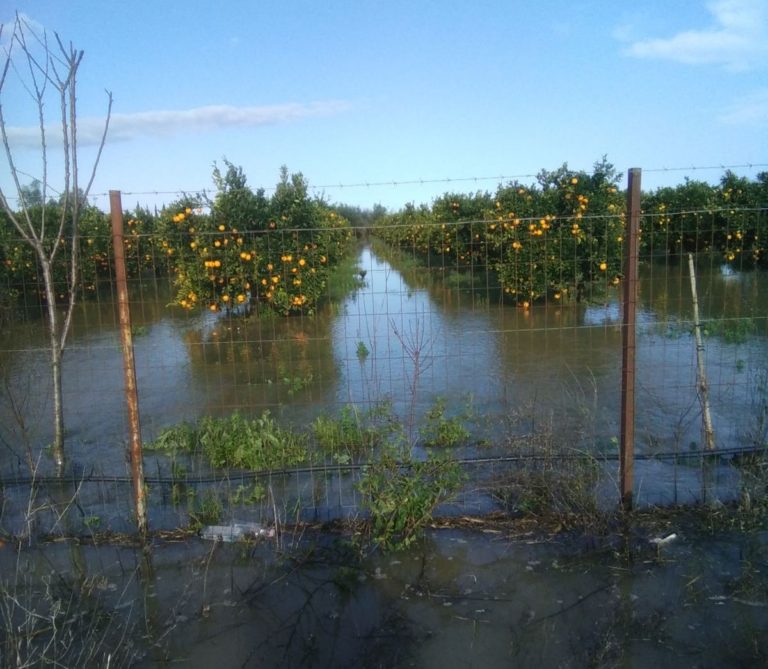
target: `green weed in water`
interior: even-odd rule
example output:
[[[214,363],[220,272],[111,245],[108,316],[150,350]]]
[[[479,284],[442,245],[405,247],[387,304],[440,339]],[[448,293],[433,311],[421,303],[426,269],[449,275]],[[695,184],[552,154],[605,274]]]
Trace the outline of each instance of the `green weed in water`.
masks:
[[[337,416],[319,415],[312,424],[311,429],[320,451],[325,454],[344,464],[367,453],[371,453],[374,447],[384,442],[397,428],[388,405],[384,404],[373,408],[366,412],[361,412],[355,407],[351,405],[344,406]]]
[[[399,461],[397,448],[387,447],[381,453],[376,461],[366,468],[357,489],[363,494],[363,507],[370,514],[368,529],[371,541],[376,545],[387,550],[397,550],[406,548],[416,540],[430,521],[437,506],[451,499],[459,490],[464,478],[459,464],[447,458],[431,454],[426,461],[414,461],[410,455]]]
[[[263,501],[266,497],[266,489],[261,483],[257,482],[255,484],[249,485],[242,484],[238,486],[234,494],[231,498],[231,502],[234,504],[242,504],[246,505],[253,504]]]
[[[290,430],[280,427],[266,410],[259,418],[247,419],[236,413],[224,418],[203,417],[195,426],[184,424],[165,429],[155,441],[147,445],[148,450],[165,450],[172,453],[183,452],[193,453],[201,452],[213,467],[250,469],[255,471],[281,469],[307,462],[306,438]]]
[[[223,515],[223,506],[215,491],[208,489],[200,501],[195,497],[190,497],[189,519],[191,528],[197,530],[205,526],[216,524],[220,521]]]
[[[752,336],[756,333],[757,329],[756,322],[751,318],[748,317],[744,318],[731,318],[711,320],[703,324],[702,328],[704,335],[720,337],[724,342],[732,344],[741,344],[746,342]]]
[[[446,416],[445,398],[439,396],[426,414],[426,423],[420,430],[420,434],[426,446],[453,447],[466,442],[471,437],[470,432],[464,427],[464,420],[462,416]]]

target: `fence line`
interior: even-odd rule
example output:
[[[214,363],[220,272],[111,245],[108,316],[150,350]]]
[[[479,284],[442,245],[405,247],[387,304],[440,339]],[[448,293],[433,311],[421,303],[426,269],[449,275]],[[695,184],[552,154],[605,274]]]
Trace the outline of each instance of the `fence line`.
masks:
[[[522,179],[535,179],[539,173],[517,173],[496,175],[419,178],[371,180],[346,183],[330,182],[320,185],[309,185],[312,191],[335,189],[346,189],[380,187],[395,187],[413,185],[445,184],[483,182],[501,182]],[[642,168],[645,173],[720,171],[742,169],[768,168],[768,163],[745,163],[664,167],[648,167]],[[134,191],[120,191],[124,196],[148,196],[169,195],[177,198],[195,194],[207,195],[212,192],[208,186],[202,188],[174,189]],[[109,192],[90,193],[89,199],[109,198]],[[275,190],[276,186],[260,186],[266,193]],[[8,195],[7,200],[20,201],[20,197]],[[31,179],[37,179],[32,174],[20,173]]]
[[[256,481],[265,478],[328,472],[341,474],[351,472],[363,472],[375,465],[375,461],[351,463],[332,463],[286,469],[256,471],[240,470],[220,474],[188,476],[184,477],[144,475],[146,485],[173,484],[181,481],[202,484],[213,484],[231,481]],[[487,465],[546,462],[560,462],[590,460],[618,463],[621,454],[604,452],[594,455],[576,452],[541,455],[534,453],[489,457],[453,458],[452,461],[464,467],[478,467]],[[55,485],[64,483],[75,486],[85,483],[101,483],[132,484],[134,478],[129,475],[113,475],[97,474],[90,472],[74,478],[57,476],[27,476],[4,474],[0,478],[0,485],[10,487],[21,487]],[[640,461],[698,461],[702,458],[709,460],[725,460],[762,453],[764,449],[763,444],[694,452],[672,452],[636,453],[634,459]],[[413,463],[400,463],[401,468],[408,469],[413,467]]]
[[[474,197],[436,202],[431,210],[400,213],[377,223],[357,238],[326,235],[344,230],[282,221],[276,230],[238,230],[225,217],[173,211],[143,230],[135,220],[125,240],[144,440],[150,441],[172,424],[239,411],[249,418],[268,408],[282,424],[301,426],[311,448],[320,449],[318,418],[338,420],[347,406],[362,426],[368,411],[389,403],[392,418],[420,454],[447,429],[472,433],[457,447],[447,447],[455,462],[482,479],[504,466],[528,467],[582,461],[584,453],[613,469],[620,456],[617,448],[622,317],[621,287],[627,284],[626,241],[621,213],[593,212],[582,198],[613,204],[623,193],[582,193],[566,184],[571,210],[554,216],[526,208],[525,196],[506,191],[482,213]],[[664,208],[655,200],[643,211],[637,324],[638,374],[635,461],[663,468],[664,476],[691,475],[689,464],[743,456],[764,449],[768,420],[768,329],[761,243],[768,238],[768,211],[762,205]],[[77,484],[126,485],[123,451],[128,422],[121,402],[113,257],[106,230],[95,225],[82,233],[84,294],[66,354],[68,423]],[[0,487],[56,486],[42,465],[39,476],[22,478],[17,473],[46,440],[46,389],[30,387],[29,378],[44,378],[46,349],[37,330],[41,311],[33,269],[1,287],[19,292],[14,321],[4,329],[0,347],[4,399],[22,400],[18,417],[7,404],[0,407]],[[331,475],[325,495],[351,494],[344,476],[360,477],[375,461],[342,451],[328,451],[325,464],[226,474],[161,474],[174,463],[155,451],[145,457],[158,474],[144,477],[150,488],[183,482],[200,486]],[[687,278],[683,258],[691,249],[698,254],[701,308],[715,424],[722,450],[702,453]],[[535,452],[542,429],[569,446],[564,452]],[[330,263],[348,283],[332,297]],[[339,244],[354,249],[353,262],[344,266]],[[282,306],[275,304],[272,285],[285,286]],[[184,275],[201,270],[196,284],[184,286]],[[517,438],[530,442],[528,452],[514,451]],[[22,252],[1,259],[24,263]],[[190,292],[204,308],[189,308]]]

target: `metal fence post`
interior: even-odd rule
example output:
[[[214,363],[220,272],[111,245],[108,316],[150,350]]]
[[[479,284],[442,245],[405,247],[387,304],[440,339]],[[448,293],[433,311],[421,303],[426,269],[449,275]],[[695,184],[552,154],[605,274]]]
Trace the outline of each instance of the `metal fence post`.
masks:
[[[622,326],[622,362],[620,448],[620,486],[621,502],[625,510],[631,510],[633,503],[633,479],[635,398],[636,348],[636,313],[638,274],[638,239],[641,210],[641,168],[630,168],[628,175],[627,204],[627,216],[624,245],[623,321]]]
[[[125,261],[122,206],[120,191],[110,190],[110,204],[117,293],[121,341],[122,345],[126,402],[128,415],[131,470],[137,523],[138,529],[142,537],[148,533],[141,435],[140,430],[139,409],[131,326],[131,321]]]

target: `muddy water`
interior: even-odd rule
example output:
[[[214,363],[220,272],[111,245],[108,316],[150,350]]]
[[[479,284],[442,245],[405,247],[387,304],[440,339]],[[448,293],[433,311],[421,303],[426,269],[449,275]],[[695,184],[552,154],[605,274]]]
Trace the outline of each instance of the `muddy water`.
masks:
[[[91,611],[105,611],[111,626],[94,637],[107,639],[104,656],[117,638],[123,649],[133,648],[142,668],[178,663],[191,667],[228,666],[259,667],[484,667],[494,666],[609,667],[617,666],[698,667],[763,666],[768,657],[768,583],[763,565],[768,558],[765,536],[734,533],[703,534],[683,518],[669,517],[661,526],[639,530],[632,541],[520,535],[492,525],[478,530],[438,529],[404,552],[360,558],[339,537],[311,534],[281,536],[281,544],[214,544],[193,540],[156,542],[147,562],[138,550],[113,546],[46,545],[39,551],[25,549],[18,563],[26,574],[48,575],[67,607],[67,584],[95,578],[95,588],[85,600]],[[678,538],[657,553],[646,539],[675,531]],[[13,574],[15,556],[9,546],[0,555],[3,573]],[[78,620],[73,611],[65,610],[64,620]]]
[[[551,303],[526,310],[501,304],[493,290],[477,290],[486,280],[476,272],[474,290],[466,288],[447,268],[402,271],[367,248],[361,249],[358,264],[364,275],[364,285],[340,304],[328,304],[316,316],[285,319],[255,315],[248,319],[217,319],[208,314],[190,316],[168,308],[168,287],[152,280],[134,289],[132,305],[143,437],[152,439],[162,427],[206,414],[259,413],[265,408],[301,428],[319,413],[349,402],[368,406],[388,399],[416,438],[419,420],[439,395],[446,398],[449,412],[473,410],[476,430],[493,443],[509,428],[509,417],[525,418],[527,427],[546,421],[567,431],[579,445],[611,451],[618,433],[621,349],[620,312],[616,291],[576,304]],[[638,448],[642,451],[685,451],[701,444],[701,416],[696,391],[695,350],[690,332],[691,302],[687,271],[682,265],[643,268],[638,321]],[[701,263],[698,280],[703,319],[720,319],[705,341],[714,422],[719,445],[728,446],[760,438],[768,375],[765,315],[768,311],[768,285],[764,274],[728,272],[713,264]],[[64,361],[65,406],[69,449],[75,462],[98,463],[104,471],[124,472],[125,419],[121,359],[114,304],[106,291],[100,300],[79,306]],[[25,439],[36,448],[50,442],[50,391],[42,321],[32,318],[1,333],[0,366],[3,372],[2,431],[7,447],[0,449],[0,461],[9,466],[23,458]]]

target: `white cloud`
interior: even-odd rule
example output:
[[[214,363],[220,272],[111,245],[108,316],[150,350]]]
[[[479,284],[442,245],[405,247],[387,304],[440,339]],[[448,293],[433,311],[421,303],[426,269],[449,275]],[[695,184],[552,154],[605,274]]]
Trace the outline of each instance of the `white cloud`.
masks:
[[[687,64],[716,64],[731,70],[742,70],[768,65],[768,0],[716,0],[706,5],[713,18],[713,25],[705,29],[684,31],[667,38],[654,38],[635,41],[624,52],[634,57],[670,60]]]
[[[213,105],[184,110],[162,110],[127,114],[113,113],[110,123],[108,141],[121,141],[144,137],[160,137],[192,132],[201,132],[226,128],[248,128],[292,122],[311,117],[335,115],[350,109],[350,103],[343,101],[320,101],[307,104],[293,103],[279,105],[240,107],[225,105]],[[78,140],[82,146],[98,144],[103,133],[104,119],[85,118],[78,121]],[[10,142],[14,148],[37,148],[40,144],[38,127],[7,127]],[[49,128],[48,132],[50,139],[55,141],[58,135],[56,128]]]
[[[768,88],[764,88],[738,99],[729,107],[725,111],[719,118],[721,122],[732,125],[764,126],[768,126]]]
[[[4,57],[7,55],[14,32],[17,16],[24,32],[29,36],[30,32],[39,37],[46,33],[44,26],[28,15],[22,12],[18,12],[17,15],[5,20],[0,21],[0,26],[2,26],[2,32],[0,35],[0,47]]]

